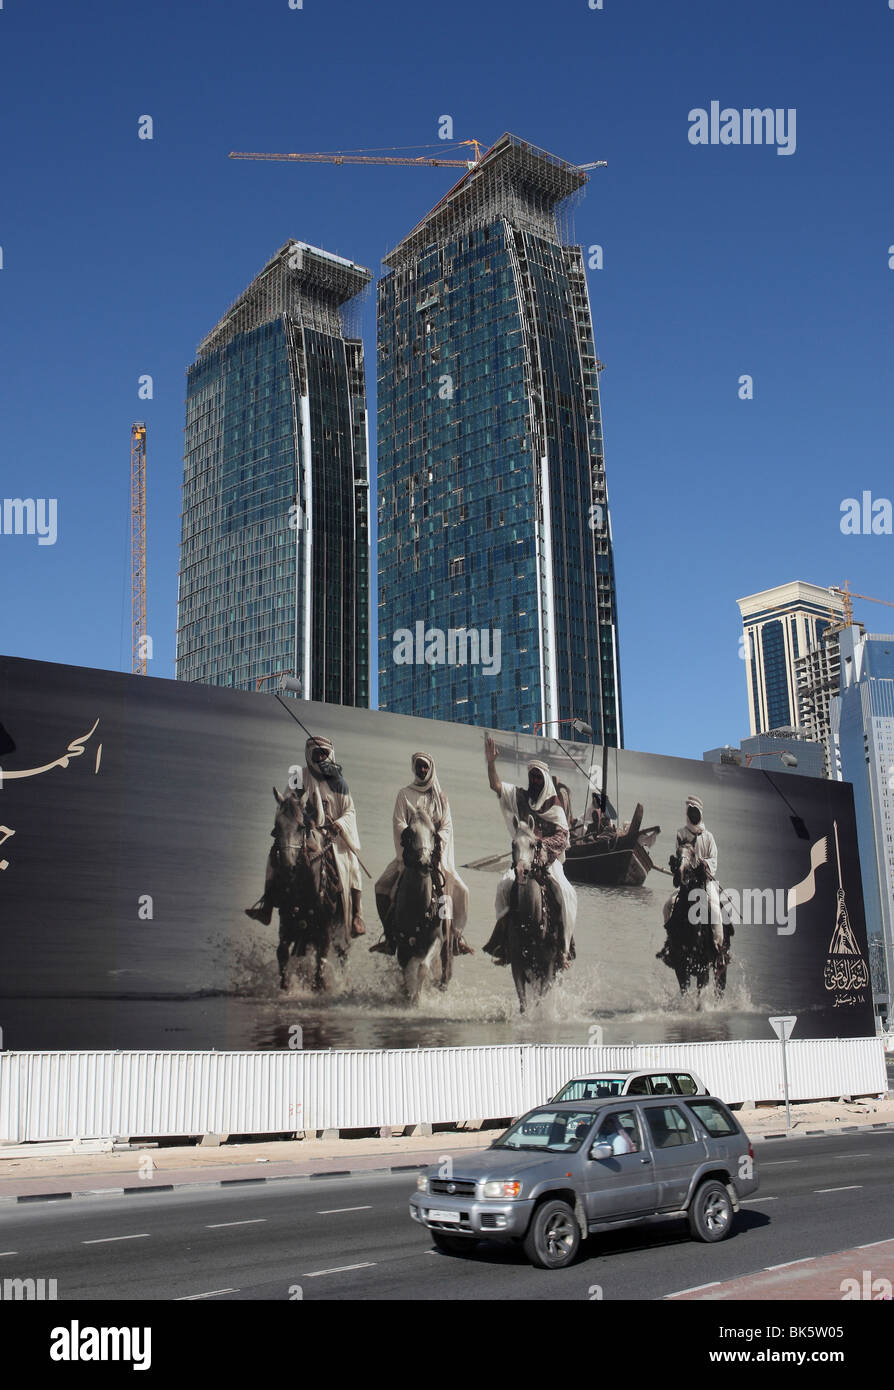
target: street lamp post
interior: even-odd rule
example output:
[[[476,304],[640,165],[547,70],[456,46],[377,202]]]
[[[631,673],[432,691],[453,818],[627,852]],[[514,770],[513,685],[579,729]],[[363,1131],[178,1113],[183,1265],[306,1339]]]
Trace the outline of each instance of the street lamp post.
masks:
[[[296,676],[292,669],[282,672],[276,672],[261,676],[257,679],[255,687],[256,692],[260,690],[265,681],[278,678],[278,692],[293,692],[301,695],[303,689],[301,678]]]
[[[798,766],[798,759],[794,754],[787,750],[778,750],[774,752],[750,753],[745,755],[744,767],[749,767],[755,759],[768,757],[770,758],[779,757],[786,767],[793,768]]]
[[[544,721],[538,721],[533,728],[533,734],[535,735],[548,724],[555,724],[559,726],[566,724],[571,724],[575,731],[586,736],[593,737],[593,730],[586,722],[577,717],[570,717],[565,719]]]

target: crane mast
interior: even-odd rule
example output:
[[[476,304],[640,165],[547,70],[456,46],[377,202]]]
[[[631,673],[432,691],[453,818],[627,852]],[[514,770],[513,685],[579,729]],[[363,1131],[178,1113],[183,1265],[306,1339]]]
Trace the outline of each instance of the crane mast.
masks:
[[[146,558],[146,428],[145,422],[136,422],[132,425],[131,436],[130,508],[132,604],[132,674],[147,675]]]

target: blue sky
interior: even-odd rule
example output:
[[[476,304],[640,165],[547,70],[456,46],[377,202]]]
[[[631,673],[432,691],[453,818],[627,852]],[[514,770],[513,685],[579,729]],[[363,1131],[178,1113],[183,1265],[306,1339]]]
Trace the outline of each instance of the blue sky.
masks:
[[[507,129],[572,161],[604,160],[576,213],[576,240],[604,247],[604,269],[588,272],[602,378],[607,473],[615,542],[626,746],[689,757],[748,732],[736,597],[797,577],[894,600],[894,536],[842,536],[839,507],[846,496],[892,497],[892,178],[894,12],[884,0],[845,5],[824,0],[605,0],[601,11],[580,0],[421,4],[416,0],[333,0],[173,3],[5,3],[0,13],[0,100],[4,109],[0,369],[0,497],[57,497],[60,535],[53,547],[1,533],[2,653],[126,671],[130,663],[128,476],[130,423],[144,417],[149,427],[149,616],[154,676],[173,676],[185,372],[201,337],[290,235],[355,259],[380,274],[382,257],[452,184],[453,171],[230,162],[228,150],[308,151],[433,144],[441,115],[452,115],[456,135],[491,142]],[[688,113],[715,100],[723,106],[796,109],[797,151],[786,158],[770,147],[690,145]],[[374,297],[367,299],[364,324],[370,402],[374,393]],[[873,631],[894,631],[892,611],[865,603],[855,609]],[[138,377],[153,375],[154,400],[137,400]],[[154,140],[137,139],[138,117],[153,116]],[[741,375],[753,376],[754,400],[739,400]]]

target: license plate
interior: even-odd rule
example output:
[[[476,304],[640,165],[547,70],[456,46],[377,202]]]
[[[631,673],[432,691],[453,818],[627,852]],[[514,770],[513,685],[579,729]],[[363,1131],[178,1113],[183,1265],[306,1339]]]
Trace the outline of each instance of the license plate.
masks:
[[[427,1213],[427,1220],[449,1223],[459,1223],[461,1219],[460,1213],[456,1211],[431,1209]]]

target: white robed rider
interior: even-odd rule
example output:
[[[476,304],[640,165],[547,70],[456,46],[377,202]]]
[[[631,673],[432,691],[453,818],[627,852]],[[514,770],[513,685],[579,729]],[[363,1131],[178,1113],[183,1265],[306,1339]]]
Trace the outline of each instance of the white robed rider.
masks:
[[[686,870],[704,869],[706,880],[705,888],[710,922],[715,949],[719,954],[724,948],[723,920],[720,887],[717,877],[718,850],[714,836],[708,829],[703,819],[703,803],[696,795],[688,796],[685,804],[686,822],[676,833],[676,854],[669,859],[670,868],[676,873]],[[677,898],[676,892],[667,901],[664,908],[664,921],[666,926]]]
[[[565,850],[569,842],[568,822],[547,764],[536,759],[528,764],[528,789],[501,782],[496,770],[497,747],[489,735],[485,741],[485,755],[490,786],[500,799],[500,806],[511,836],[515,834],[514,817],[521,821],[532,817],[541,861],[546,867],[548,881],[553,890],[554,902],[559,912],[559,948],[558,969],[564,969],[575,956],[573,938],[577,907],[577,895],[564,873]],[[497,922],[490,939],[483,949],[500,965],[508,965],[508,935],[510,895],[515,876],[514,868],[510,868],[498,882],[495,906]]]
[[[308,739],[305,746],[305,765],[303,771],[303,787],[306,794],[307,811],[326,832],[338,877],[344,921],[350,925],[350,936],[357,937],[367,933],[362,914],[362,883],[358,858],[360,847],[354,803],[340,766],[334,760],[334,745],[328,738],[317,736]],[[271,900],[271,891],[276,871],[276,848],[274,844],[268,858],[264,892],[258,903],[245,910],[247,915],[265,924],[269,924],[275,903]]]
[[[398,882],[404,868],[402,834],[409,825],[414,812],[425,812],[434,826],[437,838],[436,853],[436,869],[441,879],[438,895],[445,894],[451,901],[454,954],[473,954],[472,949],[462,939],[468,913],[469,892],[467,886],[459,876],[455,864],[453,823],[448,799],[439,782],[433,758],[427,753],[418,750],[410,758],[414,779],[397,793],[393,815],[394,858],[375,884],[376,903],[385,934],[384,939],[369,950],[394,955],[396,944],[392,929],[392,910]]]

